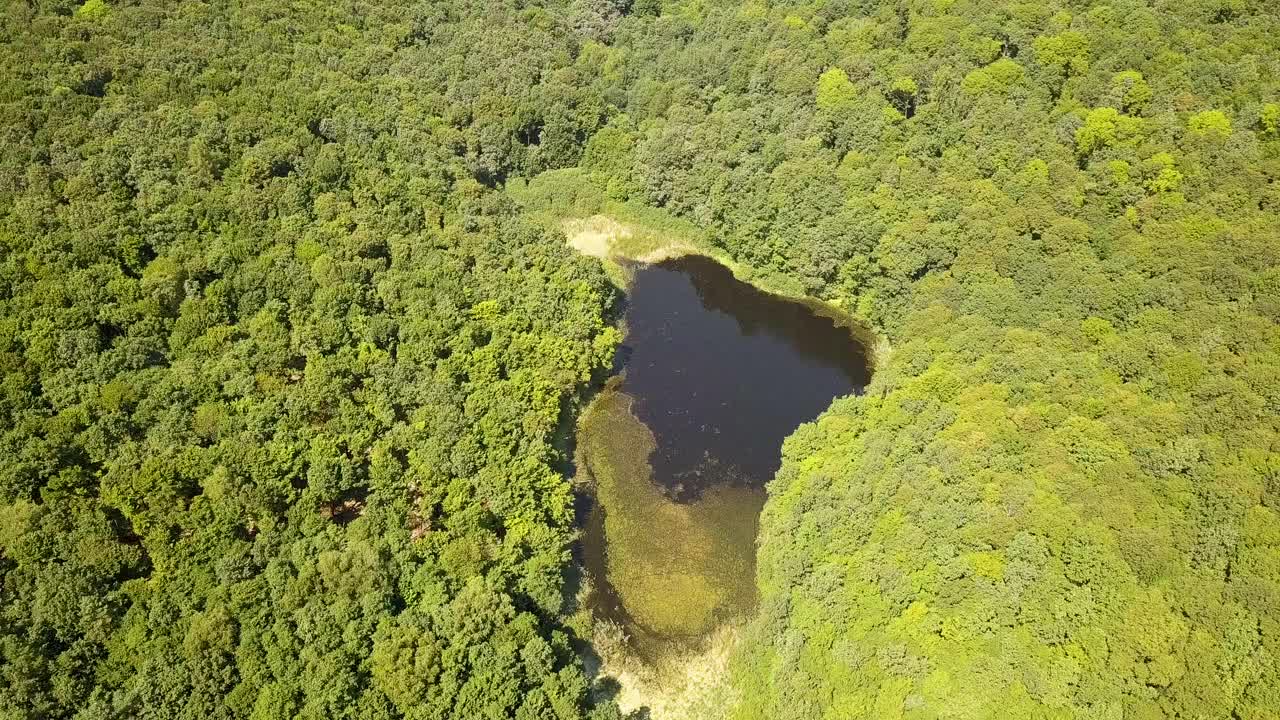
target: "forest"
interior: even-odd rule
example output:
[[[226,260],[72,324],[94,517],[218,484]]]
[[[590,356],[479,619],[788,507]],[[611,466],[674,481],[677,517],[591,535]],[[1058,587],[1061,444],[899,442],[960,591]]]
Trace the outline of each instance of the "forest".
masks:
[[[576,525],[569,430],[614,361],[624,297],[597,260],[579,255],[510,188],[541,177],[544,203],[619,203],[691,225],[708,247],[858,316],[884,343],[865,394],[842,398],[786,440],[756,537],[758,604],[730,658],[724,718],[1053,718],[1270,720],[1280,715],[1280,7],[1266,0],[283,0],[16,0],[0,12],[0,719],[619,719],[623,712],[592,674],[587,634],[571,616]]]

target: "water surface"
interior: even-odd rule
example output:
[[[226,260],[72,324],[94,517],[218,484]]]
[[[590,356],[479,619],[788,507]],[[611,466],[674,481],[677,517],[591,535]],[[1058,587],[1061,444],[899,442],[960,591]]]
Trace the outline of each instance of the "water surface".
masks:
[[[709,486],[724,482],[762,487],[779,470],[781,442],[802,423],[813,419],[838,396],[861,391],[869,379],[864,348],[852,339],[849,331],[804,305],[773,296],[735,279],[726,267],[702,256],[690,256],[637,268],[628,293],[623,391],[635,399],[632,412],[656,435],[657,448],[650,459],[655,478],[674,500],[693,501]]]

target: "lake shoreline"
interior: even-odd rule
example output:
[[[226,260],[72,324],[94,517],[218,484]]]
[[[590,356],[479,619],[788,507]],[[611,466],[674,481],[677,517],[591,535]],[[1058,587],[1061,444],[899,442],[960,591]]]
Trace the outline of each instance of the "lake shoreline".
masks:
[[[737,629],[755,610],[755,543],[768,483],[780,464],[782,443],[801,423],[815,420],[836,397],[860,393],[870,377],[868,346],[854,331],[860,327],[852,317],[821,301],[788,297],[743,281],[728,265],[690,245],[677,242],[639,254],[650,263],[613,251],[618,236],[629,237],[620,225],[598,220],[577,229],[574,246],[597,254],[626,294],[626,311],[618,323],[625,334],[614,370],[579,416],[574,446],[575,484],[582,496],[579,524],[582,535],[574,554],[584,576],[578,597],[579,624],[592,644],[594,676],[644,686],[647,706],[689,701],[689,672],[719,665],[711,657],[719,651],[726,663]],[[700,673],[697,693],[717,686],[708,674]]]

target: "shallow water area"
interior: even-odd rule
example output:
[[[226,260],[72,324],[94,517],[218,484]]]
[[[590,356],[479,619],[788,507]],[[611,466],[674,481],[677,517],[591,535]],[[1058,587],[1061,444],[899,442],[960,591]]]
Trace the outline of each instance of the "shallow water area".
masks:
[[[748,611],[754,602],[754,542],[766,484],[779,467],[781,443],[800,424],[816,417],[838,396],[860,392],[869,378],[866,353],[849,326],[802,303],[770,295],[734,278],[729,269],[704,256],[687,256],[652,264],[628,264],[626,336],[619,352],[620,374],[583,418],[579,433],[579,466],[594,484],[595,502],[584,528],[584,562],[596,585],[594,612],[617,623],[639,644],[701,637],[726,620]]]

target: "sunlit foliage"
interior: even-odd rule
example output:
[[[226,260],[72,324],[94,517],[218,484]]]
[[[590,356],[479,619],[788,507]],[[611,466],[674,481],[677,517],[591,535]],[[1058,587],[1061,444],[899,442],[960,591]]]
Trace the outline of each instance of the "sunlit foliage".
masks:
[[[735,662],[739,717],[909,717],[1272,718],[1280,704],[1280,268],[1280,25],[1274,3],[1246,0],[1026,2],[820,0],[799,4],[707,0],[321,3],[52,0],[6,3],[0,14],[0,364],[0,711],[13,718],[575,717],[589,712],[587,681],[560,618],[573,524],[561,434],[588,379],[606,365],[618,333],[607,326],[614,293],[597,265],[574,256],[496,189],[516,178],[581,163],[610,198],[660,208],[695,226],[730,256],[861,314],[892,344],[866,397],[845,400],[791,438],[760,527],[760,609]]]

